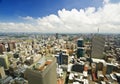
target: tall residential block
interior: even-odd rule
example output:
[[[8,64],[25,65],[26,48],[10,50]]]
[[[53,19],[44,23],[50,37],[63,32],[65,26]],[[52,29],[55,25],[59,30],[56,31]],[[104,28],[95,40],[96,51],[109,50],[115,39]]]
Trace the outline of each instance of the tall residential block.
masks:
[[[6,69],[10,68],[9,67],[8,55],[7,57],[7,55],[0,55],[0,65],[2,66]]]
[[[27,78],[29,84],[57,84],[57,79],[56,66],[56,62],[55,58],[51,58],[53,59],[47,60],[42,59],[40,63],[40,61],[38,62],[34,65],[27,69],[26,68],[25,74],[25,78]]]
[[[4,79],[6,77],[5,73],[4,68],[0,66],[0,79]]]

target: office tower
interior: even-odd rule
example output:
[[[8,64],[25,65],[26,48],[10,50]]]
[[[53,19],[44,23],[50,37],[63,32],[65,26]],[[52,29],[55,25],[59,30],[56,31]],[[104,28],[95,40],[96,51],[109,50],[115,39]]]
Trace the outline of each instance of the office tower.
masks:
[[[60,52],[58,56],[57,57],[57,62],[59,65],[66,64],[67,66],[68,62],[68,54],[67,54]]]
[[[55,58],[51,58],[53,59],[49,59],[46,61],[43,59],[38,62],[34,65],[27,69],[26,70],[24,74],[25,74],[25,78],[27,78],[28,82],[28,84],[57,84],[57,80],[56,67],[56,62]]]
[[[66,54],[62,54],[62,59],[61,57],[62,61],[61,59],[61,64],[66,64],[67,66],[68,62],[68,55]]]
[[[59,65],[63,64],[62,63],[62,54],[64,53],[60,52],[58,58],[59,61],[58,62]]]
[[[4,70],[4,68],[0,66],[0,79],[2,79],[6,77]]]
[[[11,51],[16,48],[15,42],[9,42],[8,45],[8,51]]]
[[[4,67],[6,69],[10,68],[9,67],[8,56],[6,55],[0,55],[0,65]]]
[[[100,59],[104,58],[103,51],[104,51],[105,39],[103,37],[99,36],[94,36],[92,39],[92,58],[96,58]]]
[[[11,42],[12,46],[13,44],[13,49],[17,48],[16,47],[16,46],[15,42]]]
[[[83,47],[83,39],[81,38],[77,40],[77,46],[79,47]]]
[[[97,79],[97,75],[96,71],[97,73],[96,69],[96,65],[97,64],[93,63],[91,65],[92,70],[91,68],[91,73],[93,81],[96,81]]]
[[[5,49],[4,45],[0,43],[0,54],[4,54],[2,53],[6,50]]]
[[[84,53],[84,47],[83,49],[84,44],[83,43],[83,39],[81,38],[77,40],[77,58],[83,57]]]
[[[56,33],[56,35],[55,36],[57,40],[58,38],[58,33]]]
[[[77,50],[77,58],[83,57],[84,55],[84,49],[82,47],[78,47]]]

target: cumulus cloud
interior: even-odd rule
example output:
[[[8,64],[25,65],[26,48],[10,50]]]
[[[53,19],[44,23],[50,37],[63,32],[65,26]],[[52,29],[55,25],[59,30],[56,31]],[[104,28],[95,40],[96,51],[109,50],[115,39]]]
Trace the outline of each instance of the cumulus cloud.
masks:
[[[103,0],[103,3],[106,4],[110,2],[110,0]]]
[[[24,23],[17,23],[9,22],[7,23],[0,23],[0,28],[1,30],[0,31],[5,32],[32,32],[37,30],[33,25]]]
[[[25,20],[33,20],[35,18],[28,16],[24,17],[20,16],[18,17]]]
[[[21,17],[25,20],[29,20],[33,22],[27,23],[18,23],[10,22],[6,23],[2,22],[0,24],[0,31],[9,31],[7,30],[14,32],[18,31],[25,32],[41,32],[45,33],[52,32],[69,33],[93,33],[97,32],[98,26],[101,33],[119,33],[120,29],[120,3],[112,4],[113,3],[109,3],[107,4],[106,4],[102,7],[96,9],[95,7],[90,7],[83,9],[79,9],[81,10],[74,9],[70,10],[70,11],[65,9],[59,10],[57,15],[53,14],[40,18],[35,19],[29,16],[23,17]],[[108,0],[103,0],[106,1]]]

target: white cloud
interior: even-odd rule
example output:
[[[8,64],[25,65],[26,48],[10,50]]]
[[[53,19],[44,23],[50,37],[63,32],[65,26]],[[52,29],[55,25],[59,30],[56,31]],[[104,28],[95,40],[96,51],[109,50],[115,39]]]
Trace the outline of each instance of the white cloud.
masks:
[[[34,25],[23,23],[14,23],[8,22],[10,23],[0,23],[0,31],[7,32],[30,32],[38,30],[33,26]]]
[[[104,5],[105,4],[107,4],[111,1],[109,0],[103,0]]]
[[[24,23],[15,23],[11,22],[7,23],[1,22],[0,25],[0,31],[12,31],[17,32],[15,31],[32,32],[57,32],[64,33],[62,32],[75,33],[84,33],[97,32],[98,26],[100,31],[100,32],[107,33],[105,32],[112,33],[119,33],[120,29],[120,3],[113,4],[111,3],[107,3],[109,4],[104,4],[104,6],[97,9],[93,7],[89,7],[84,9],[76,10],[78,9],[73,9],[70,11],[69,11],[65,9],[59,10],[57,15],[51,14],[51,15],[40,18],[35,19],[29,16],[25,17],[21,17],[26,20],[30,20],[30,22]]]
[[[33,20],[35,18],[28,16],[24,17],[20,16],[18,17],[25,20]]]

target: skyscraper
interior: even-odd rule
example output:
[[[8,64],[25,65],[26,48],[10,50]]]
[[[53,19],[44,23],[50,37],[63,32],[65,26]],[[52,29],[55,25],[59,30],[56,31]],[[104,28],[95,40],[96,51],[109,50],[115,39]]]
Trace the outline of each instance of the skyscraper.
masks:
[[[55,36],[57,40],[58,38],[58,33],[56,33],[56,35]]]
[[[9,67],[8,56],[6,55],[0,55],[0,65],[4,67],[6,69],[10,68]]]
[[[80,49],[78,46],[77,53],[77,58],[83,57],[84,53],[84,49],[80,47]]]
[[[30,68],[26,69],[25,73],[25,77],[27,78],[29,84],[57,84],[57,80],[56,65],[56,61],[54,57],[52,60],[49,60],[45,62],[43,61],[45,60],[40,60],[44,62],[37,63],[38,64],[34,65]]]
[[[4,68],[0,66],[0,79],[2,79],[6,77],[4,70]]]
[[[92,58],[96,58],[100,59],[104,58],[103,51],[104,51],[105,39],[101,36],[93,36],[92,41]]]
[[[77,47],[83,47],[83,39],[81,38],[77,40]]]
[[[83,57],[84,53],[84,47],[83,49],[84,46],[83,39],[81,38],[77,40],[77,58]]]
[[[3,53],[5,50],[5,46],[4,45],[0,43],[0,54],[4,54]]]
[[[67,66],[68,62],[68,54],[60,52],[57,58],[57,61],[59,65],[66,64]]]
[[[8,45],[8,51],[11,51],[16,48],[15,43],[16,42],[9,42]]]

